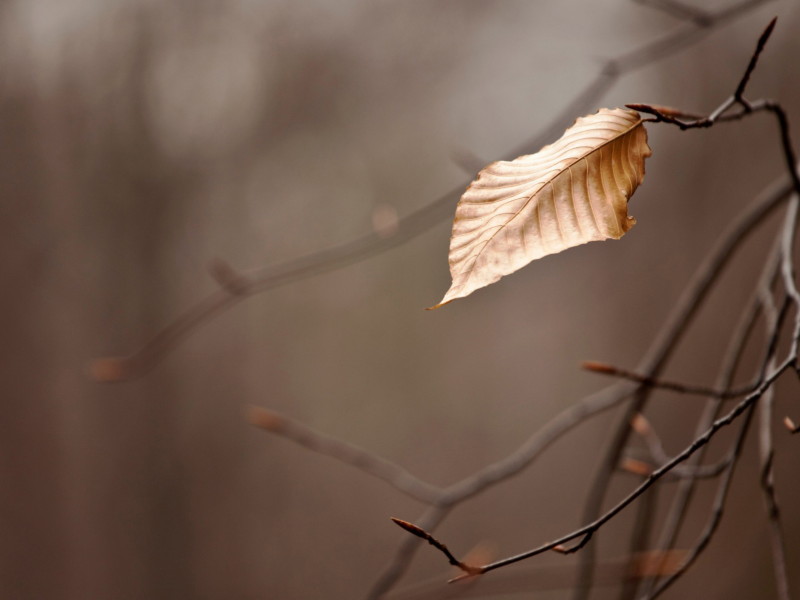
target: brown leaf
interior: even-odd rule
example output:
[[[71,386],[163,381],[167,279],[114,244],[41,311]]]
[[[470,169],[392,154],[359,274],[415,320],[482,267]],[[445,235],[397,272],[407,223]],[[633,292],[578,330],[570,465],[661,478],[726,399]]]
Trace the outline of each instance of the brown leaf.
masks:
[[[490,284],[536,259],[588,242],[621,237],[636,221],[627,214],[627,202],[644,178],[644,159],[651,155],[641,117],[634,110],[618,109],[602,109],[596,114],[577,119],[559,140],[534,154],[520,157],[513,161],[496,162],[483,169],[461,198],[456,211],[449,256],[452,285],[438,307]]]

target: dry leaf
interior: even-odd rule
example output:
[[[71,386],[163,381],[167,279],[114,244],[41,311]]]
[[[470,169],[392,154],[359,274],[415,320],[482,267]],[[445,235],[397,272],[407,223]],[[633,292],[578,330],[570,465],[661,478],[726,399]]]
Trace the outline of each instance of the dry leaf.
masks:
[[[451,240],[449,260],[453,283],[439,306],[493,283],[534,260],[588,242],[621,237],[636,221],[627,214],[627,202],[644,178],[644,159],[651,155],[641,117],[635,111],[617,108],[612,110],[602,109],[597,113],[577,120],[558,141],[535,154],[493,163],[481,171],[477,179],[467,189],[457,207]]]

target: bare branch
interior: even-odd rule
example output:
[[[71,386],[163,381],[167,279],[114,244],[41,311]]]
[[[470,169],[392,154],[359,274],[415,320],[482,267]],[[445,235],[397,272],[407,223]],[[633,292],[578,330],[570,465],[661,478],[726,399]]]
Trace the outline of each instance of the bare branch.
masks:
[[[442,490],[414,476],[401,467],[372,453],[351,444],[331,438],[299,423],[275,412],[260,408],[253,407],[249,410],[248,417],[251,423],[265,430],[291,440],[315,452],[326,455],[358,468],[377,478],[387,482],[398,490],[422,502],[435,505],[443,495]]]
[[[581,368],[600,374],[613,376],[639,383],[646,387],[658,388],[685,394],[707,396],[717,398],[733,398],[742,396],[752,392],[757,385],[753,384],[730,390],[722,390],[708,387],[682,383],[660,379],[620,368],[605,363],[594,361],[586,361],[581,364]]]
[[[389,564],[385,567],[380,575],[373,584],[366,597],[367,600],[376,600],[380,598],[391,589],[407,570],[411,560],[421,544],[422,539],[416,536],[405,536]],[[432,507],[427,510],[417,522],[420,528],[424,530],[434,530],[449,513],[450,509],[446,507]]]
[[[734,98],[736,102],[740,103],[744,102],[743,94],[751,76],[757,64],[758,59],[773,31],[778,17],[774,17],[761,35],[757,43],[756,49],[751,59],[741,80],[734,93]]]
[[[772,310],[771,290],[779,267],[780,244],[776,243],[769,255],[756,288],[743,312],[726,349],[717,383],[717,388],[725,388],[730,386],[737,371],[754,326],[762,311],[766,313],[771,324],[777,320],[777,311]],[[663,551],[672,547],[682,524],[695,488],[695,479],[687,476],[680,484],[675,496],[660,538],[655,548]],[[712,516],[704,535],[695,547],[690,558],[675,576],[680,576],[693,562],[711,538],[721,517],[722,505],[718,511],[712,511]],[[709,427],[717,417],[722,407],[722,399],[714,398],[709,400],[696,426],[695,436],[699,435]],[[728,471],[719,487],[718,502],[724,502],[732,471]],[[643,596],[648,598],[656,582],[656,578],[644,581]],[[687,467],[692,467],[702,461],[705,451],[701,449],[694,458],[688,461]]]
[[[639,412],[631,422],[631,427],[645,442],[652,458],[657,462],[659,466],[644,465],[648,470],[640,468],[638,474],[646,476],[650,474],[660,466],[672,460],[667,454],[659,437],[647,419]],[[729,464],[729,459],[724,459],[713,465],[678,465],[672,472],[677,479],[688,477],[697,478],[710,478],[718,476]]]
[[[760,426],[759,431],[759,446],[761,458],[761,473],[760,482],[764,494],[774,574],[779,600],[790,600],[786,561],[780,514],[774,482],[774,450],[772,440],[772,412],[774,397],[774,390],[770,389],[764,396],[759,405]]]
[[[678,569],[667,577],[651,594],[649,589],[645,589],[645,597],[649,599],[655,598],[662,593],[681,576],[685,573],[707,546],[716,530],[723,514],[725,504],[732,480],[733,473],[751,422],[754,406],[748,410],[733,446],[728,454],[728,466],[725,471],[725,475],[719,485],[717,495],[711,513],[710,519],[698,540]],[[656,581],[655,577],[650,581]]]
[[[628,506],[675,466],[686,460],[700,448],[706,445],[719,430],[730,425],[740,416],[754,405],[783,373],[791,367],[796,357],[790,356],[771,372],[757,390],[745,398],[723,417],[715,421],[709,429],[695,440],[672,460],[655,471],[640,485],[595,521],[554,541],[544,544],[532,550],[470,570],[470,575],[477,573],[482,574],[528,559],[563,545],[577,538],[593,534]]]
[[[476,575],[480,573],[480,569],[457,560],[445,545],[422,529],[408,522],[395,518],[390,518],[394,523],[410,533],[426,541],[432,546],[442,552],[448,559],[451,565],[455,566],[469,575]]]
[[[657,9],[679,19],[691,22],[699,27],[709,27],[713,22],[713,16],[708,12],[675,0],[635,0],[637,3]]]
[[[768,213],[758,214],[754,212],[748,215],[744,214],[727,228],[705,259],[682,295],[672,313],[662,328],[658,340],[664,339],[665,343],[651,346],[637,371],[648,374],[654,373],[665,363],[700,304],[736,247]],[[616,472],[630,433],[630,421],[636,413],[641,413],[647,401],[648,388],[644,388],[634,399],[617,427],[616,432],[590,490],[583,516],[583,522],[592,522],[598,518],[612,475]],[[773,207],[787,198],[793,188],[789,176],[784,176],[761,194],[759,200],[753,201],[753,209],[763,201]],[[591,586],[592,568],[594,560],[593,546],[589,546],[581,556],[580,576],[576,589],[575,599],[585,598]],[[708,427],[713,419],[713,414],[706,427],[697,432],[698,436]],[[769,198],[777,202],[773,206]]]

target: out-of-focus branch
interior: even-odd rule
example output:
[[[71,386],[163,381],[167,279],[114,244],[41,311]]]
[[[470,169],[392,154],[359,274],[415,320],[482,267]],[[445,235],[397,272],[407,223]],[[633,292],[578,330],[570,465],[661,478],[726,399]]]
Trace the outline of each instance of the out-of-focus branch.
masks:
[[[724,475],[719,485],[709,521],[697,542],[680,566],[662,582],[656,588],[651,594],[649,590],[645,591],[645,598],[654,598],[662,593],[681,576],[683,575],[705,549],[713,536],[721,519],[732,479],[733,472],[750,425],[754,409],[751,405],[747,412],[733,446],[728,454],[728,465],[724,472]],[[656,575],[650,580],[655,582],[660,575]]]
[[[240,274],[221,260],[214,261],[211,267],[212,275],[222,288],[207,296],[160,331],[143,346],[128,356],[104,358],[93,361],[89,369],[91,376],[99,382],[114,382],[134,379],[147,373],[188,336],[247,297],[297,281],[339,269],[383,253],[414,239],[442,221],[452,218],[453,207],[463,193],[464,183],[437,200],[399,220],[396,230],[389,238],[380,232],[374,232],[327,250],[314,253],[279,265],[269,266]],[[597,76],[537,135],[509,154],[508,159],[533,152],[550,142],[572,123],[576,115],[582,115],[593,108],[599,100],[621,76],[645,67],[695,44],[712,30],[722,26],[771,0],[745,0],[709,15],[701,24],[695,21],[693,25],[606,62]],[[651,4],[661,10],[673,10],[677,3],[661,0]]]
[[[774,391],[770,390],[760,402],[759,409],[760,420],[759,437],[759,446],[761,458],[761,486],[764,493],[774,574],[779,600],[790,600],[790,596],[780,512],[774,482],[774,451],[772,439],[772,420]],[[793,248],[798,215],[798,203],[800,199],[800,194],[791,200],[787,213],[781,242],[781,271],[787,296],[795,303],[796,309],[800,309],[800,301],[794,281]],[[792,343],[793,350],[797,352],[797,332]]]
[[[779,267],[780,247],[779,242],[772,251],[766,263],[756,289],[748,302],[732,335],[723,359],[717,383],[718,389],[730,386],[738,369],[753,328],[765,305],[765,299],[771,296],[771,289]],[[674,543],[683,521],[695,488],[695,480],[689,476],[681,482],[676,492],[661,535],[655,549],[670,549]],[[708,428],[717,417],[722,405],[721,399],[713,398],[708,401],[696,427],[695,436],[699,435]],[[713,533],[721,513],[720,507],[720,515],[715,519],[713,515],[706,533],[708,540]],[[702,449],[688,463],[692,466],[700,463],[706,451]],[[656,582],[654,579],[644,582],[644,596],[648,596]],[[721,494],[724,488],[724,483],[720,486]],[[765,311],[768,316],[774,311]]]
[[[779,317],[772,298],[772,289],[779,266],[781,244],[777,243],[770,253],[756,287],[732,335],[723,359],[717,384],[721,388],[729,387],[739,367],[754,326],[759,316],[763,313],[765,317],[765,337],[769,348],[771,331],[775,330]],[[752,415],[748,416],[726,458],[728,467],[720,484],[707,526],[679,569],[656,587],[659,577],[648,578],[643,584],[642,597],[650,599],[666,590],[674,581],[685,573],[704,550],[714,534],[721,519],[735,467]],[[661,535],[655,548],[665,552],[673,546],[684,519],[695,488],[695,479],[690,476],[681,482],[676,492]],[[695,435],[699,435],[713,423],[722,407],[722,399],[714,398],[709,400],[698,422]],[[697,464],[702,460],[705,450],[701,448],[692,464]],[[764,362],[765,367],[769,367],[769,357]]]
[[[729,453],[730,464],[719,487],[709,522],[685,561],[675,573],[669,576],[650,593],[651,588],[647,586],[645,597],[649,600],[654,599],[662,593],[690,567],[707,546],[716,530],[722,516],[727,495],[729,491],[733,473],[755,410],[755,404],[749,408],[734,445]],[[788,306],[786,301],[781,311],[772,317],[767,318],[768,349],[762,369],[763,372],[774,370],[775,366],[774,354],[780,334],[782,322]],[[774,392],[774,388],[768,387],[761,401],[771,402],[771,396]],[[675,531],[669,531],[673,536],[670,541],[674,540]],[[764,310],[768,315],[776,311]]]
[[[442,490],[420,479],[393,463],[354,445],[331,438],[282,415],[262,408],[252,407],[247,415],[251,423],[265,430],[291,440],[315,452],[326,455],[356,467],[379,479],[386,481],[396,489],[422,502],[436,504],[442,496]]]
[[[652,458],[656,461],[657,465],[650,468],[646,471],[640,470],[638,474],[643,475],[648,475],[659,467],[671,460],[664,448],[661,439],[647,419],[639,412],[630,423],[632,428],[644,441]],[[703,479],[717,477],[729,464],[729,459],[724,459],[716,464],[695,466],[685,465],[679,465],[671,472],[678,478],[690,477]]]
[[[636,3],[660,10],[676,18],[690,22],[700,27],[709,27],[713,22],[713,16],[706,11],[674,0],[635,0]]]
[[[581,364],[581,368],[597,373],[616,377],[639,383],[643,386],[667,390],[684,394],[697,395],[726,399],[740,397],[752,392],[756,387],[756,383],[729,390],[724,390],[660,379],[652,377],[596,361],[585,361]]]
[[[772,410],[774,393],[768,393],[762,400],[759,407],[760,419],[760,428],[759,443],[761,458],[761,486],[764,493],[774,573],[779,600],[790,600],[784,545],[780,514],[774,482],[774,449],[772,443]]]
[[[639,486],[594,522],[580,528],[555,540],[523,553],[482,566],[467,565],[456,560],[457,565],[469,576],[486,573],[527,559],[558,548],[562,549],[564,545],[581,537],[580,547],[590,537],[646,491],[659,479],[677,465],[686,460],[700,448],[706,445],[719,430],[732,424],[740,416],[753,407],[756,403],[785,371],[792,367],[797,360],[797,356],[789,356],[768,374],[766,378],[758,388],[739,403],[725,416],[715,421],[705,433],[697,438],[672,460],[655,471]]]

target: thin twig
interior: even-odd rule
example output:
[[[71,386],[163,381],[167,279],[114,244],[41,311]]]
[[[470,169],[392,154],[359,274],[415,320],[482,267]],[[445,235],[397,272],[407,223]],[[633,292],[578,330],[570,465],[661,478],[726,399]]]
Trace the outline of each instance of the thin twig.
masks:
[[[527,559],[552,550],[578,538],[584,538],[595,533],[646,491],[675,466],[686,460],[700,448],[706,445],[718,431],[732,424],[740,416],[754,405],[785,371],[792,367],[797,358],[791,355],[770,372],[758,389],[741,401],[725,416],[715,421],[705,433],[697,438],[672,460],[655,471],[640,485],[595,521],[555,540],[528,551],[479,567],[470,566],[467,575],[483,574]]]
[[[719,476],[729,465],[727,458],[726,457],[714,464],[696,466],[680,465],[664,477],[667,480],[674,481],[678,481],[689,478],[698,479],[713,479]],[[630,456],[626,456],[620,461],[619,470],[641,476],[648,476],[671,459],[667,456],[665,460],[661,461],[656,464],[650,463]]]
[[[759,409],[760,419],[759,445],[761,457],[761,486],[764,493],[767,512],[768,526],[774,574],[779,600],[790,600],[790,596],[780,512],[774,482],[774,451],[772,439],[772,414],[774,391],[770,389],[761,401]],[[787,296],[800,308],[794,280],[792,253],[794,238],[797,225],[799,196],[795,196],[790,202],[781,239],[782,275]],[[797,352],[796,334],[792,346],[794,352]]]
[[[761,472],[760,483],[764,493],[773,566],[774,573],[779,600],[790,600],[786,561],[780,514],[774,482],[774,451],[771,432],[772,420],[773,393],[767,393],[760,403],[760,430],[759,443],[761,455]]]
[[[632,428],[644,441],[652,458],[657,462],[659,466],[654,466],[646,472],[639,472],[643,475],[648,475],[653,471],[671,460],[664,448],[660,438],[644,415],[638,413],[631,422]],[[706,479],[716,477],[727,467],[729,462],[726,458],[716,464],[710,465],[678,465],[673,472],[677,479],[689,477]]]
[[[660,10],[674,17],[691,22],[700,27],[709,27],[713,22],[713,17],[708,12],[675,0],[635,0],[637,3]]]
[[[326,455],[356,467],[390,484],[396,489],[422,502],[435,505],[444,494],[441,489],[418,478],[399,466],[370,452],[348,443],[333,439],[283,415],[265,409],[252,407],[249,412],[248,417],[251,423],[269,432],[283,436],[315,452]]]
[[[749,428],[755,408],[754,403],[748,410],[735,442],[728,455],[730,464],[719,486],[709,522],[685,561],[676,572],[669,576],[651,592],[652,586],[645,585],[645,598],[652,600],[661,594],[686,572],[708,545],[721,520],[735,467],[741,452],[745,437]],[[767,349],[761,372],[774,371],[775,367],[774,355],[781,330],[783,319],[787,311],[788,303],[784,302],[782,309],[772,318],[768,318],[766,323]],[[674,536],[667,541],[671,544],[678,529],[666,530]],[[764,396],[769,396],[774,392],[771,386],[766,389]],[[763,283],[767,281],[771,282],[771,278],[763,278],[759,290],[763,290]],[[740,349],[736,349],[736,354],[740,355],[744,345]],[[738,364],[738,356],[734,362]],[[773,266],[768,264],[768,269]],[[763,294],[758,296],[763,299]],[[681,510],[686,510],[684,505]],[[649,581],[655,582],[655,578]]]
[[[646,387],[650,387],[672,391],[684,394],[697,395],[725,399],[740,397],[752,392],[756,387],[756,383],[729,390],[725,390],[659,379],[604,363],[595,361],[586,361],[581,364],[581,368],[597,373],[616,377],[639,383]]]
[[[774,17],[768,25],[760,37],[757,43],[756,49],[751,59],[741,80],[734,93],[734,98],[736,102],[741,103],[745,102],[743,95],[750,78],[757,64],[759,58],[764,48],[774,29],[778,17]]]
[[[730,386],[738,368],[755,323],[762,311],[765,295],[762,291],[771,289],[778,269],[781,245],[777,244],[770,254],[755,291],[746,306],[732,336],[725,352],[717,385],[718,389]],[[690,476],[682,480],[676,492],[661,535],[655,548],[663,551],[672,547],[683,522],[687,509],[695,488],[695,478]],[[711,398],[707,403],[696,427],[695,437],[705,431],[718,416],[718,412],[723,406],[720,398]],[[648,598],[657,580],[653,578],[645,581],[643,585],[643,597]],[[706,450],[702,449],[688,462],[687,467],[693,467],[701,462]],[[706,536],[710,539],[717,526],[712,516],[712,524],[707,530]],[[678,575],[690,565],[690,560]],[[695,556],[701,551],[696,548]],[[707,539],[701,544],[704,548]]]
[[[635,414],[642,411],[648,399],[648,389],[643,389],[635,397],[614,435],[611,445],[598,471],[588,496],[583,516],[584,522],[590,522],[598,517],[609,486],[618,463],[629,438],[629,419]],[[656,120],[678,125],[682,130],[693,127],[709,127],[724,115],[737,101],[736,96],[731,96],[706,118],[687,123],[673,116],[682,112],[673,110],[666,114],[646,105],[628,105],[629,107],[656,115]],[[588,596],[591,585],[592,571],[595,555],[593,548],[589,547],[588,551],[581,555],[581,575],[573,597],[576,600],[585,600]],[[749,64],[753,66],[774,26],[773,21],[760,37],[754,55]],[[633,533],[632,548],[641,546],[640,540],[648,534],[646,526],[635,528]],[[787,156],[793,156],[787,134],[784,119],[782,126],[784,148]],[[749,65],[736,90],[744,90],[752,68]],[[798,189],[795,161],[789,163],[790,176]],[[749,113],[752,109],[751,105],[742,102],[742,114]],[[631,589],[623,590],[623,598],[629,600],[632,596]]]
[[[474,567],[467,564],[456,559],[449,550],[447,546],[422,529],[408,522],[395,518],[390,519],[400,527],[410,533],[426,541],[432,546],[444,554],[448,559],[451,565],[455,566],[470,575],[476,575],[481,573],[480,568]]]
[[[687,571],[707,546],[716,530],[722,516],[737,460],[740,455],[744,440],[749,428],[754,410],[752,406],[747,412],[733,446],[728,455],[729,465],[725,470],[725,474],[719,485],[709,521],[697,542],[679,568],[658,585],[654,591],[645,590],[645,597],[649,599],[657,597],[662,593]],[[655,576],[651,581],[656,581]]]

